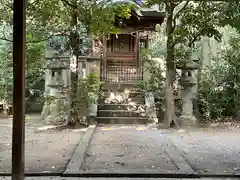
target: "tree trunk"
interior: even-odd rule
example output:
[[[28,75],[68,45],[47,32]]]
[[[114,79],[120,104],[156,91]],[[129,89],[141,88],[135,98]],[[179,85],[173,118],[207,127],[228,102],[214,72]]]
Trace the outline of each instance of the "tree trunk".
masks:
[[[71,14],[71,18],[70,27],[71,25],[70,42],[71,52],[74,66],[73,70],[71,72],[71,105],[70,118],[68,124],[71,125],[75,125],[78,119],[77,103],[77,98],[76,93],[77,93],[78,75],[78,61],[79,51],[80,53],[78,46],[79,48],[79,35],[77,31],[77,11],[72,10]]]
[[[173,42],[173,38],[172,34],[174,29],[173,28],[173,13],[174,7],[172,3],[171,2],[167,3],[169,2],[166,3],[167,17],[166,25],[167,43],[166,62],[166,78],[165,97],[165,109],[164,120],[164,124],[166,128],[169,128],[173,120],[175,121],[175,113],[174,100],[173,85],[175,74],[176,69],[175,66],[173,54],[174,50]]]
[[[175,121],[175,108],[173,88],[173,78],[175,74],[174,70],[167,68],[166,73],[166,77],[165,98],[165,109],[164,120],[164,124],[166,128],[169,128],[173,120]]]

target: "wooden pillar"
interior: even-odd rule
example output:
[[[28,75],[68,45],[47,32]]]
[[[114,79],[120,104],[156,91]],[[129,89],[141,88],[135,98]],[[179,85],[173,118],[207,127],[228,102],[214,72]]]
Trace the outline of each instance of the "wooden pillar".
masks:
[[[136,61],[137,76],[139,79],[140,71],[140,62],[139,64],[140,60],[140,39],[139,32],[136,32],[136,45],[135,43],[136,51],[136,59],[137,63]]]
[[[101,60],[103,64],[103,68],[101,73],[103,76],[104,80],[107,80],[104,78],[107,78],[107,49],[108,51],[107,44],[107,40],[105,36],[103,36],[102,38],[103,48],[102,52],[103,50],[102,54],[103,52]]]
[[[111,52],[114,52],[114,37],[115,37],[112,33],[111,35]]]
[[[12,180],[24,180],[25,152],[25,53],[26,21],[26,0],[14,0],[13,11],[14,11],[13,16],[13,111],[12,146]]]

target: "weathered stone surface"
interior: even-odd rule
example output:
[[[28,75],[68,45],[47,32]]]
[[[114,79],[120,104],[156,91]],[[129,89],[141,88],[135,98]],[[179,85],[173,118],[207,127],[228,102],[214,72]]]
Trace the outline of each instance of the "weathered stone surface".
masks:
[[[81,167],[81,172],[90,172],[95,173],[99,172],[118,173],[173,173],[177,172],[186,173],[194,173],[185,161],[175,151],[171,146],[169,142],[164,138],[158,130],[154,129],[147,129],[147,126],[140,125],[142,126],[106,126],[98,128],[92,138],[90,145],[86,154],[84,162]]]
[[[79,169],[82,164],[82,163],[84,160],[85,155],[91,139],[93,134],[94,133],[96,128],[96,124],[94,124],[89,127],[86,132],[81,139],[79,144],[74,153],[64,173],[64,174],[79,173]]]
[[[188,127],[190,126],[191,127],[197,126],[197,118],[196,120],[195,116],[191,115],[182,115],[178,118],[179,124],[181,127]]]
[[[238,110],[234,115],[232,118],[234,121],[238,121],[239,123],[240,119],[240,110]]]
[[[190,126],[196,126],[197,124],[197,120],[194,116],[193,111],[193,99],[195,96],[196,95],[195,91],[196,87],[195,89],[196,82],[195,85],[191,86],[187,86],[183,84],[182,83],[183,88],[181,93],[182,101],[182,115],[178,118],[179,124],[181,127]],[[194,81],[195,83],[195,79],[193,77]],[[190,73],[194,73],[196,72],[192,72]],[[190,75],[193,76],[193,74]]]
[[[99,102],[97,114],[97,119],[96,117],[97,122],[102,123],[109,124],[107,123],[114,124],[135,124],[133,123],[140,124],[138,123],[143,124],[148,123],[148,121],[150,121],[147,116],[145,104],[145,100],[144,93],[139,91],[137,92],[134,90],[126,88],[126,89],[121,90],[123,89],[116,90],[113,92],[103,92],[103,96],[99,99]]]

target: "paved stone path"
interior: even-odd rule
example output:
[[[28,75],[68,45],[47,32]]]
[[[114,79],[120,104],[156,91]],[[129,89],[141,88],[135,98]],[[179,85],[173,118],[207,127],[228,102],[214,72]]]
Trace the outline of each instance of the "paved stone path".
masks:
[[[191,168],[177,152],[168,140],[156,129],[146,129],[146,127],[142,125],[140,126],[117,126],[108,126],[98,128],[93,135],[92,139],[86,153],[84,162],[80,168],[81,172],[104,173],[182,173],[191,174],[195,172]]]
[[[114,173],[188,173],[211,174],[217,174],[240,175],[240,130],[214,130],[204,129],[183,131],[171,130],[158,130],[151,128],[147,128],[143,125],[139,126],[112,126],[99,127],[95,132],[86,153],[84,162],[80,168],[80,172],[95,173],[101,172]]]

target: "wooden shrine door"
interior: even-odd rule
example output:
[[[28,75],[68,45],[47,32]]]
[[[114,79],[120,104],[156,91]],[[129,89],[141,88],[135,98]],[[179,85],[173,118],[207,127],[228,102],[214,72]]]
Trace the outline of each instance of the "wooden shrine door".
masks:
[[[116,83],[129,84],[134,83],[139,80],[143,78],[139,76],[139,75],[137,59],[137,55],[138,51],[137,50],[138,46],[135,46],[139,43],[138,42],[135,36],[128,34],[122,34],[118,35],[113,35],[112,34],[111,39],[108,40],[107,45],[106,77],[104,78],[106,82],[115,84]]]

